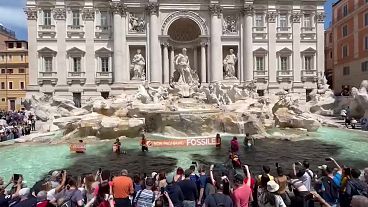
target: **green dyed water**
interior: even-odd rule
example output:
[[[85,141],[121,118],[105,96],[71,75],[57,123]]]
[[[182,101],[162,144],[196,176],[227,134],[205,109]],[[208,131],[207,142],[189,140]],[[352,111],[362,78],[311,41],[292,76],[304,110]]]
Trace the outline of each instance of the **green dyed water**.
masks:
[[[193,160],[203,163],[224,162],[227,158],[227,151],[229,146],[230,136],[223,136],[223,147],[219,150],[212,147],[202,148],[186,148],[152,149],[147,153],[143,153],[139,151],[139,144],[137,139],[128,139],[123,141],[123,148],[127,151],[126,155],[116,155],[111,152],[112,141],[107,141],[91,145],[87,145],[87,152],[84,154],[76,154],[70,153],[67,145],[27,144],[19,144],[11,146],[0,147],[0,175],[8,179],[14,173],[22,173],[29,187],[41,179],[51,170],[58,169],[67,169],[74,174],[96,171],[100,167],[117,172],[124,168],[128,169],[132,173],[144,172],[149,173],[153,171],[163,170],[172,171],[176,166],[189,167]],[[285,166],[289,166],[297,160],[309,159],[314,167],[324,162],[324,158],[328,156],[334,156],[339,160],[354,167],[363,168],[368,166],[368,133],[330,128],[322,128],[317,132],[308,134],[310,139],[295,142],[269,139],[258,140],[254,151],[240,150],[240,157],[243,162],[249,164],[254,172],[259,172],[263,163],[272,166],[276,161]]]

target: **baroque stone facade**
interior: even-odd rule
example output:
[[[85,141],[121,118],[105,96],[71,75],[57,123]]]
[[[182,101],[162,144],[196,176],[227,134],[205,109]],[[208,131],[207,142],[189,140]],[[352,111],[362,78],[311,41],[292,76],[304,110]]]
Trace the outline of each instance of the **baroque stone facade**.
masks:
[[[228,0],[218,1],[207,0],[194,3],[189,0],[184,0],[177,4],[169,0],[91,1],[87,0],[71,1],[54,1],[29,0],[25,9],[28,19],[28,28],[30,63],[30,79],[28,88],[29,94],[41,92],[72,98],[83,103],[91,96],[101,96],[118,95],[124,90],[134,90],[145,81],[156,87],[162,84],[170,85],[175,78],[175,71],[180,71],[181,66],[174,60],[185,48],[186,66],[202,85],[219,82],[229,85],[254,81],[260,94],[275,93],[281,90],[302,94],[307,93],[316,87],[316,81],[324,72],[324,55],[323,0],[316,0],[296,3],[295,1],[268,1],[240,0],[232,1]]]

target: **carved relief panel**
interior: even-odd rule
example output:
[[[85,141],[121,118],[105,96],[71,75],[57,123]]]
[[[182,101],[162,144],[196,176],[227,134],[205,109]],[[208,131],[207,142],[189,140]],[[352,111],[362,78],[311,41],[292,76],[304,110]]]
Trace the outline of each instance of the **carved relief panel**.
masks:
[[[225,14],[224,13],[222,22],[223,24],[223,34],[226,35],[234,35],[238,34],[239,26],[239,16],[237,15]]]
[[[140,13],[129,13],[128,16],[128,29],[129,33],[145,33],[146,29],[146,18],[144,12]]]

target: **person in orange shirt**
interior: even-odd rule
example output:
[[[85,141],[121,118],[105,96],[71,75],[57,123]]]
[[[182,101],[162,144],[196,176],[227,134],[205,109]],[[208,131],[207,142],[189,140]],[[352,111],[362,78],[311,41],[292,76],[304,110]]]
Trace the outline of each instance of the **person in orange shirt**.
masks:
[[[121,176],[115,177],[112,181],[110,188],[110,194],[113,195],[115,203],[115,207],[130,207],[132,206],[131,202],[129,198],[130,195],[133,195],[134,191],[133,183],[132,179],[128,176],[128,171],[124,169],[121,172]]]

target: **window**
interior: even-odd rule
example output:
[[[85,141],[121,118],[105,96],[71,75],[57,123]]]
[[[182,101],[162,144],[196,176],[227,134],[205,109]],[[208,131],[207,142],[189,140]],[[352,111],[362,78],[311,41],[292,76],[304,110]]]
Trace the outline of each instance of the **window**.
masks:
[[[81,57],[74,57],[73,60],[73,72],[81,72]]]
[[[1,55],[1,60],[4,61],[5,57],[4,55]]]
[[[2,98],[2,102],[5,102],[5,98]]]
[[[347,57],[348,55],[348,49],[347,45],[344,45],[342,49],[342,57]]]
[[[348,15],[348,5],[347,4],[343,6],[343,15],[344,17]]]
[[[265,61],[264,57],[262,57],[258,56],[257,58],[256,56],[256,70],[259,71],[264,71],[264,59]]]
[[[8,82],[8,89],[13,89],[13,82]]]
[[[361,65],[361,71],[363,72],[367,72],[368,70],[368,61],[364,61],[366,62],[362,62]]]
[[[329,35],[329,42],[332,43],[333,37],[331,32]]]
[[[368,36],[366,36],[364,42],[364,46],[365,44],[364,49],[367,50],[368,50]]]
[[[101,29],[106,30],[108,29],[108,12],[104,11],[101,11],[101,21],[100,23]]]
[[[10,61],[12,60],[12,55],[10,55],[8,56]]]
[[[109,57],[101,57],[101,71],[104,72],[108,72],[109,70]]]
[[[345,37],[348,35],[348,27],[346,24],[344,27],[343,25],[342,32],[342,36]]]
[[[288,29],[288,24],[287,15],[285,14],[280,14],[279,19],[279,26],[281,31],[287,31]]]
[[[1,69],[1,73],[4,74],[6,73],[6,70],[5,69]]]
[[[7,69],[7,73],[9,74],[13,74],[13,69]]]
[[[23,68],[19,68],[18,72],[21,73],[25,73],[25,69]]]
[[[44,57],[44,62],[45,72],[51,72],[53,70],[52,67],[52,57]]]
[[[79,10],[73,10],[72,12],[73,26],[79,26],[80,24],[80,14]]]
[[[280,63],[280,69],[283,71],[287,71],[288,69],[288,57],[280,57],[280,61],[281,65]]]
[[[304,27],[306,28],[310,28],[314,27],[312,25],[312,18],[311,14],[304,14],[304,19],[303,17],[304,21]]]
[[[255,26],[258,27],[264,27],[264,19],[263,14],[256,14],[255,19]]]
[[[22,89],[23,91],[24,87],[24,82],[20,82],[20,89]]]
[[[22,48],[22,43],[21,42],[17,42],[16,44],[16,48]]]
[[[51,24],[51,10],[44,10],[43,13],[44,22],[42,23],[46,26],[50,26]]]
[[[331,50],[330,55],[330,59],[334,58],[333,57],[333,54]]]
[[[311,56],[305,56],[304,59],[304,69],[307,70],[313,70],[313,57]]]
[[[23,61],[24,56],[22,55],[20,55],[21,62],[22,61]]]
[[[5,82],[1,82],[1,89],[5,89]]]
[[[9,44],[8,42],[8,47],[11,48],[15,47],[14,46],[14,43],[10,42]]]
[[[365,23],[365,26],[368,26],[368,13],[365,13],[364,18],[365,22],[364,20]]]
[[[343,67],[343,75],[346,76],[350,74],[350,68],[346,66],[347,67]]]

